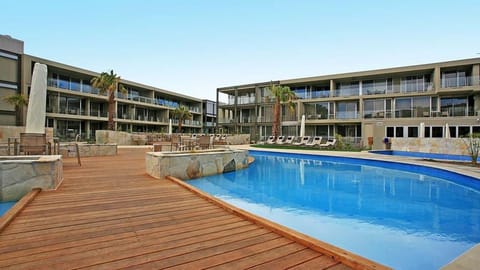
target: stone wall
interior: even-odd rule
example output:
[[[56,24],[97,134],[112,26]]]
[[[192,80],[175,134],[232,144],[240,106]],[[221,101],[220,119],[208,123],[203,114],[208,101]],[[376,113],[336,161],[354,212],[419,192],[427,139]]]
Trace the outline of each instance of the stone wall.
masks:
[[[97,130],[95,134],[96,136],[96,144],[107,144],[130,145],[145,145],[148,140],[148,134],[131,133],[119,131]],[[238,134],[234,135],[226,135],[226,144],[233,145],[250,144],[250,134]],[[189,134],[185,134],[183,135],[189,136]]]
[[[107,144],[128,145],[145,145],[146,139],[146,135],[142,135],[119,131],[97,130],[95,134],[96,138],[96,144]]]
[[[8,142],[8,138],[20,138],[20,133],[24,133],[25,131],[25,127],[23,126],[0,126],[0,144],[7,144]],[[53,136],[53,128],[45,128],[46,132],[47,140],[52,140]]]
[[[442,154],[463,155],[469,155],[467,145],[469,139],[455,138],[391,138],[392,145],[390,149],[394,150],[415,152],[436,153]]]
[[[228,145],[235,145],[250,144],[250,134],[238,134],[234,135],[229,135],[226,137],[226,141]]]
[[[190,179],[227,172],[242,169],[248,167],[248,151],[242,150],[218,149],[216,150],[206,150],[191,152],[170,152],[166,153],[158,152],[148,152],[146,155],[146,169],[148,174],[156,178],[161,179],[168,175],[176,177],[183,180]]]
[[[117,144],[91,144],[79,143],[80,157],[101,156],[110,156],[117,155],[118,149]],[[75,144],[62,144],[60,147],[59,154],[63,156],[70,157],[76,157],[76,149]]]
[[[40,188],[44,190],[49,190],[56,189],[63,179],[63,163],[60,155],[52,155],[48,156],[20,156],[4,157],[0,158],[0,201],[13,201],[21,199],[26,194],[34,188]]]

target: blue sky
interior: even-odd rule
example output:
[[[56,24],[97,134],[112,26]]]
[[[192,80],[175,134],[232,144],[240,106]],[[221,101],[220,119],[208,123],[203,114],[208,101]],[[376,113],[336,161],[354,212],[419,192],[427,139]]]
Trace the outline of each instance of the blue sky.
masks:
[[[0,34],[6,34],[25,42],[25,53],[98,72],[114,69],[122,78],[196,97],[215,100],[217,87],[248,83],[401,66],[468,58],[480,57],[480,4],[478,0],[436,1],[349,1],[293,0],[289,1],[257,0],[173,0],[169,1],[139,0],[102,1],[98,0],[70,1],[56,0],[2,0],[0,4],[1,12]]]

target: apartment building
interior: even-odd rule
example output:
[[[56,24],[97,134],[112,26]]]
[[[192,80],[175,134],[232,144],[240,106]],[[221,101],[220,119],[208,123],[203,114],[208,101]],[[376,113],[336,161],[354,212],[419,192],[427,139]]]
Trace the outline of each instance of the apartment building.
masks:
[[[203,105],[203,133],[208,134],[212,134],[216,132],[215,127],[216,129],[216,124],[217,106],[215,101],[208,100],[204,100],[202,101]]]
[[[54,128],[55,136],[65,139],[72,139],[79,135],[84,139],[95,139],[95,130],[106,129],[108,121],[108,107],[107,96],[91,86],[90,80],[99,75],[99,73],[28,55],[23,53],[23,42],[6,36],[0,36],[0,125],[25,125],[26,108],[17,108],[4,102],[2,97],[18,93],[29,94],[34,63],[47,64],[48,69],[46,126]],[[116,112],[114,116],[116,130],[134,132],[168,132],[169,120],[172,119],[174,132],[178,125],[178,120],[172,118],[172,111],[181,105],[188,108],[193,116],[191,120],[184,120],[182,131],[189,133],[198,133],[202,131],[203,116],[202,111],[202,100],[170,91],[123,79],[119,82],[127,89],[128,94],[116,93],[115,104]]]
[[[281,134],[286,135],[299,135],[302,116],[305,115],[305,129],[306,135],[314,136],[333,137],[337,134],[367,147],[369,139],[379,146],[385,137],[426,137],[433,138],[449,136],[454,137],[461,137],[473,132],[480,132],[480,58],[436,63],[349,73],[257,83],[218,88],[217,95],[218,112],[216,125],[230,133],[250,133],[252,138],[259,140],[271,135],[274,99],[268,87],[272,84],[287,86],[297,94],[295,111],[291,111],[283,106],[281,118]],[[226,104],[218,104],[219,100],[226,100]]]

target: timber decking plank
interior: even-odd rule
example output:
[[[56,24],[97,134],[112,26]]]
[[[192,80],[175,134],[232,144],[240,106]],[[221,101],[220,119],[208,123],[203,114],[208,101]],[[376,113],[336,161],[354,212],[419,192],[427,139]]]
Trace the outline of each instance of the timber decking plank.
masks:
[[[305,248],[305,247],[296,243],[291,242],[285,245],[276,247],[265,251],[252,253],[251,255],[240,259],[222,264],[209,268],[210,269],[245,269],[253,267],[258,265],[275,259],[279,259],[292,253],[297,252]]]
[[[263,263],[249,269],[255,270],[264,269],[274,269],[289,268],[313,259],[322,255],[316,252],[306,248],[299,251],[288,255],[278,259]]]
[[[332,265],[318,259],[325,256],[239,216],[234,214],[170,181],[154,179],[145,174],[145,149],[120,149],[117,156],[107,157],[87,157],[82,159],[82,167],[78,166],[75,159],[69,158],[64,159],[64,180],[57,191],[42,191],[15,218],[0,234],[0,269],[71,269],[75,268],[106,269],[128,268],[144,269],[172,267],[179,269],[196,269],[202,267],[234,265],[238,267],[263,266],[282,268],[293,266],[302,267],[311,266]]]
[[[290,268],[292,270],[301,270],[306,269],[304,270],[315,269],[327,269],[338,264],[338,262],[326,256],[320,256],[308,261]]]

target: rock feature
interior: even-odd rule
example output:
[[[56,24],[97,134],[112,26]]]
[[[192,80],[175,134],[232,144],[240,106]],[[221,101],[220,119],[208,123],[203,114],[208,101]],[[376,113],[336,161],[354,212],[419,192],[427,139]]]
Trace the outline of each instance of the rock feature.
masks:
[[[225,165],[223,171],[224,173],[234,171],[236,170],[236,163],[234,159],[233,159]]]

